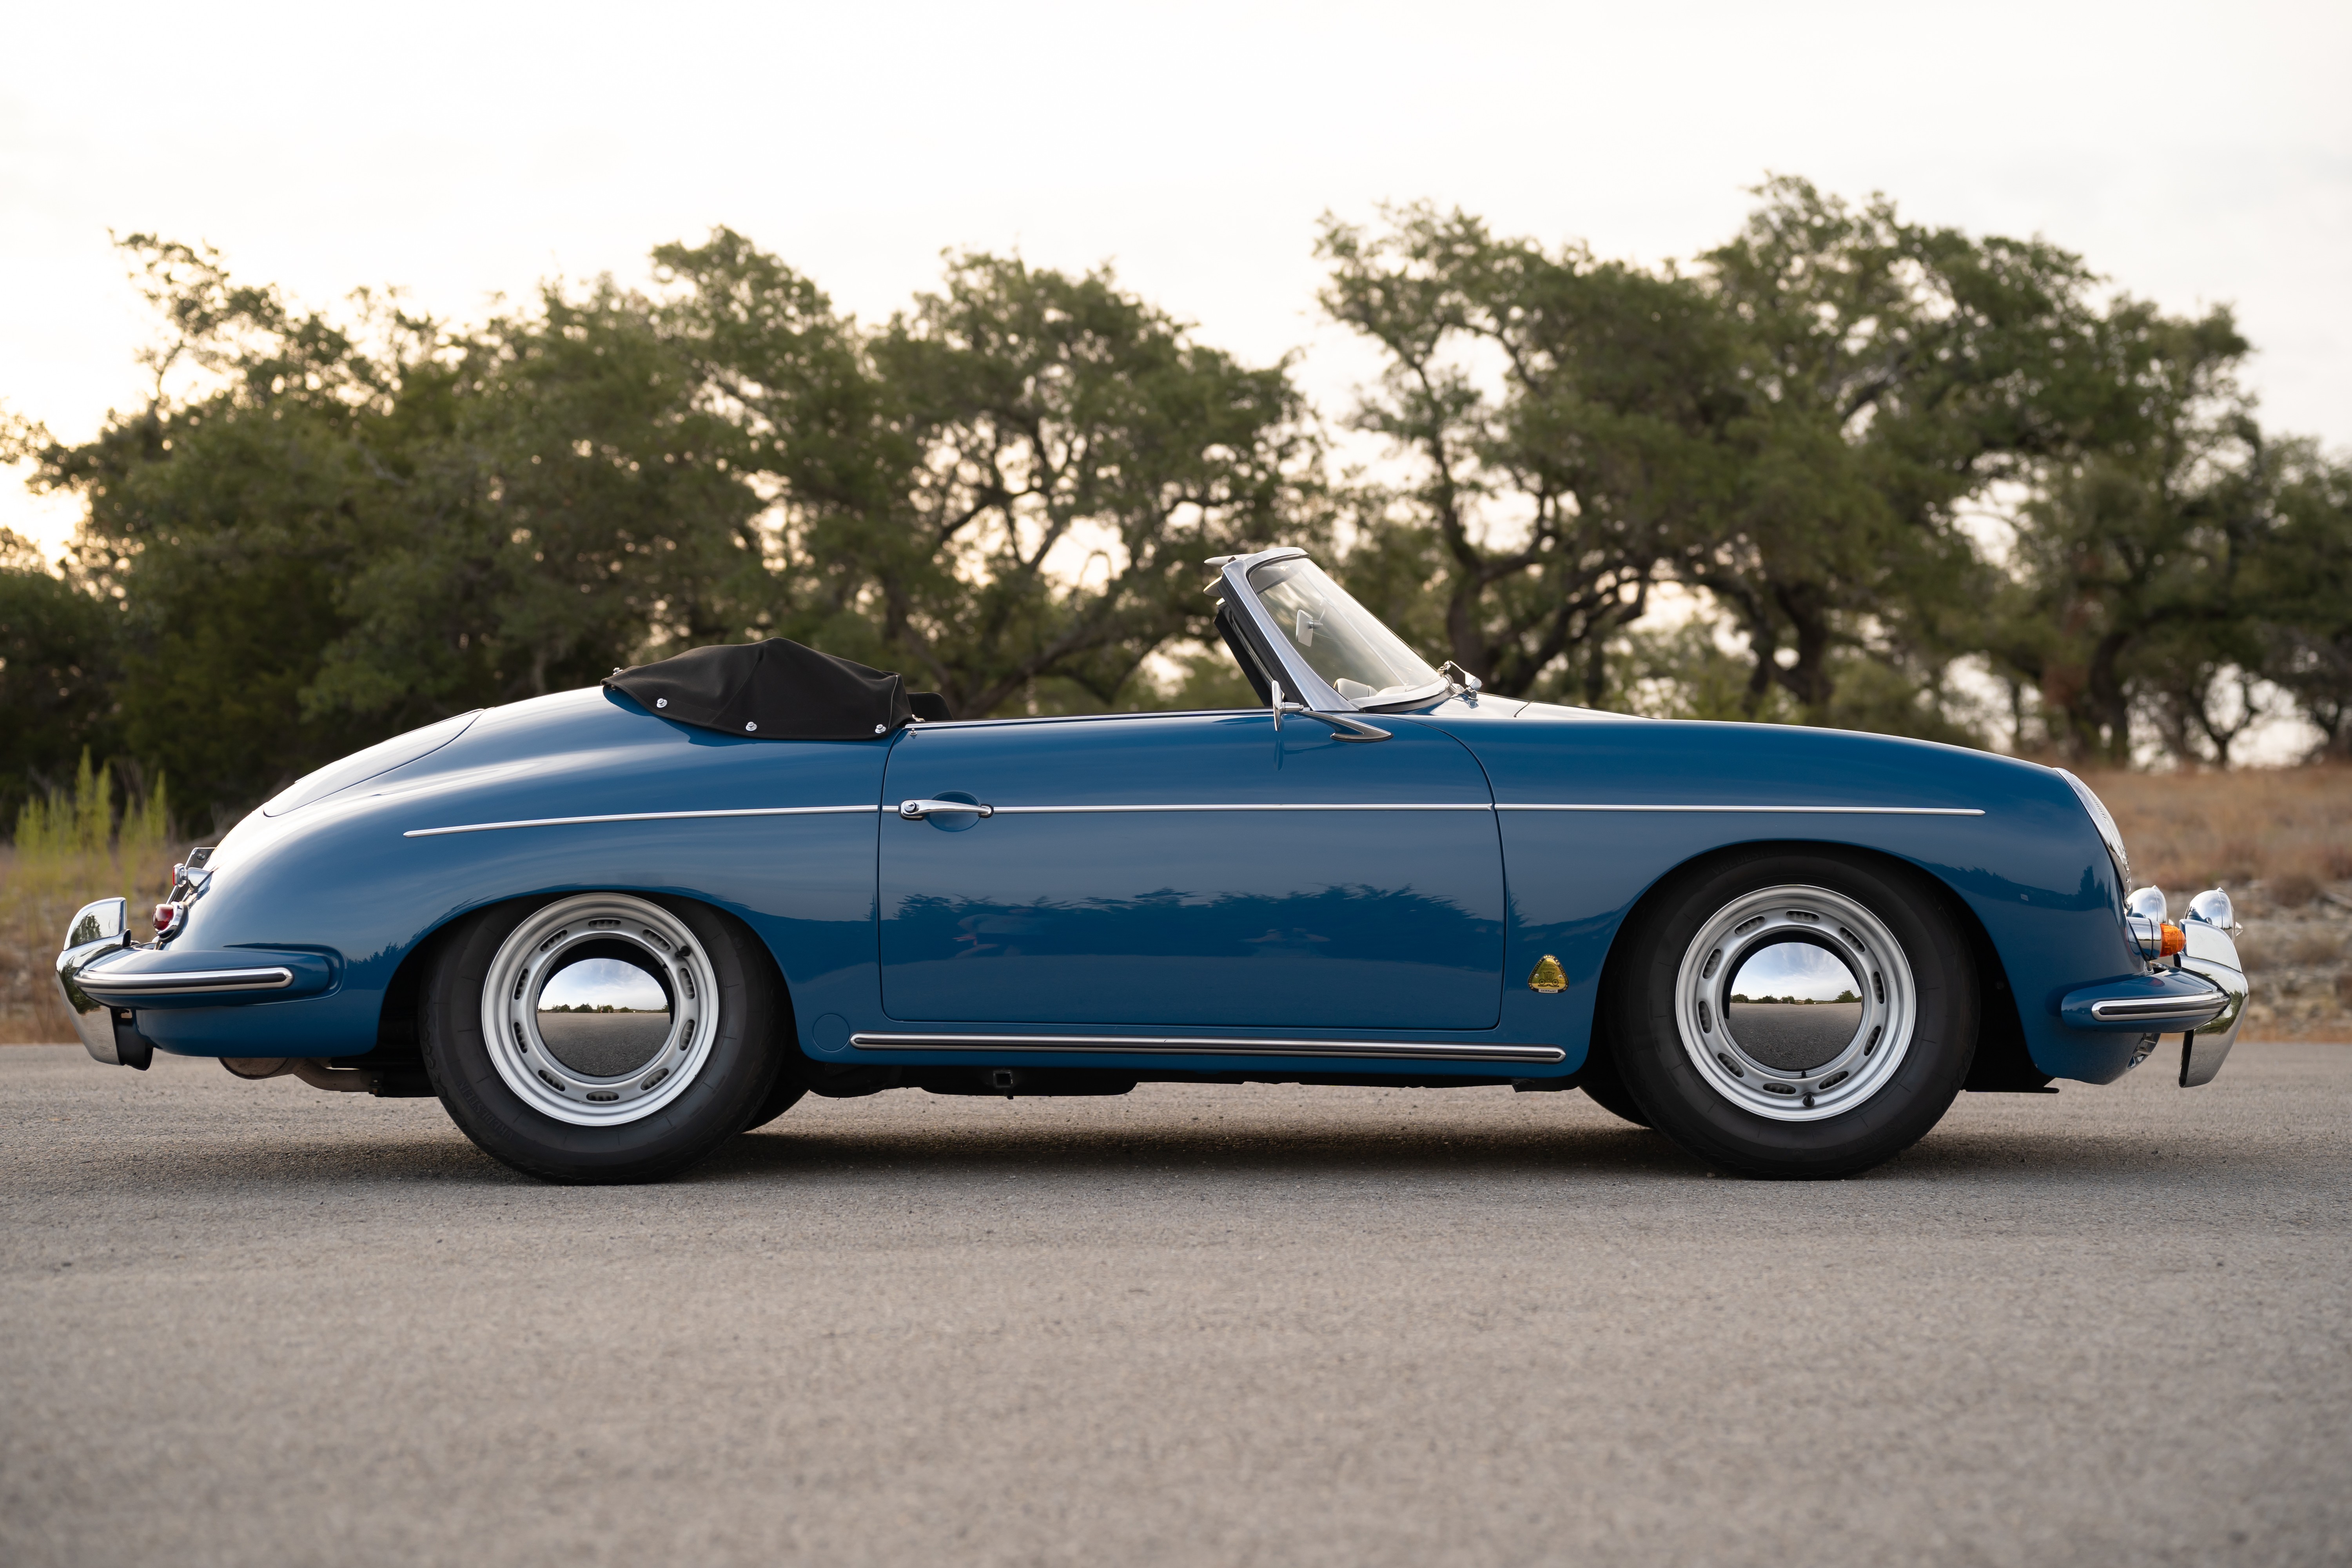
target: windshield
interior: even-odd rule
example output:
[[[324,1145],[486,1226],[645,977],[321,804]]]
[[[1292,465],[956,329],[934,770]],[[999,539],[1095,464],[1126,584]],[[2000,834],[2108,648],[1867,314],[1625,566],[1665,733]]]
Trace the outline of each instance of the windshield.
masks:
[[[1341,696],[1361,706],[1398,700],[1443,683],[1444,678],[1307,558],[1290,557],[1258,565],[1249,573],[1248,582],[1295,652]]]

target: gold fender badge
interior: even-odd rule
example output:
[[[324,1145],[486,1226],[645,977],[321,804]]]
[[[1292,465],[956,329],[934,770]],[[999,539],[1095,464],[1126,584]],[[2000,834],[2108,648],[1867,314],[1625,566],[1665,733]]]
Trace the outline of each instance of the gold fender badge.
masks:
[[[1545,953],[1534,967],[1528,980],[1529,989],[1539,994],[1557,994],[1568,989],[1568,981],[1563,969],[1559,961],[1554,955]]]

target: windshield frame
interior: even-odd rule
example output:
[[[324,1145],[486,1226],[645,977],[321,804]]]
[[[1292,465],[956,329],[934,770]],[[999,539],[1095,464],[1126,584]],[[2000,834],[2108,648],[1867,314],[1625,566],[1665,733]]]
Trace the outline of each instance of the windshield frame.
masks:
[[[1226,602],[1238,606],[1254,636],[1250,639],[1263,658],[1271,655],[1286,694],[1314,710],[1331,712],[1397,712],[1421,706],[1452,692],[1454,685],[1441,674],[1435,681],[1375,703],[1360,703],[1339,693],[1298,657],[1279,630],[1249,578],[1252,570],[1270,563],[1295,558],[1312,559],[1308,552],[1297,547],[1279,547],[1251,554],[1228,558],[1218,563]]]

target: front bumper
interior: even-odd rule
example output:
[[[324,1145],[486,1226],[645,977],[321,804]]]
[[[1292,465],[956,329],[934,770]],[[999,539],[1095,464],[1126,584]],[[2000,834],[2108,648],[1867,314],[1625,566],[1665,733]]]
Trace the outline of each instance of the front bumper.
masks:
[[[2080,1029],[2141,1033],[2143,1043],[2133,1058],[2135,1065],[2151,1052],[2161,1035],[2179,1031],[2183,1042],[2179,1082],[2185,1088],[2207,1084],[2218,1074],[2242,1025],[2251,991],[2234,944],[2234,915],[2226,893],[2217,889],[2197,895],[2177,928],[2163,925],[2164,897],[2157,889],[2142,889],[2131,895],[2127,926],[2145,952],[2154,954],[2159,930],[2178,931],[2177,956],[2169,967],[2152,964],[2148,972],[2080,988],[2063,996],[2058,1009],[2066,1025]]]

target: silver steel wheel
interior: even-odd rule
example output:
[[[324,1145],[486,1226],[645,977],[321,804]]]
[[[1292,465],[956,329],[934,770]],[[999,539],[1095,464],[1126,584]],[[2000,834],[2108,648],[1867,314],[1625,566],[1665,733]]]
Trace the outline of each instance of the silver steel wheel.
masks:
[[[1814,1121],[1852,1110],[1886,1086],[1909,1048],[1918,1013],[1911,963],[1885,923],[1857,900],[1817,887],[1791,885],[1759,889],[1724,907],[1703,924],[1684,954],[1675,984],[1676,1021],[1685,1050],[1705,1082],[1726,1100],[1756,1114],[1780,1121]]]
[[[649,900],[600,892],[561,900],[527,918],[500,945],[486,976],[481,1004],[484,1039],[497,1073],[527,1105],[556,1120],[582,1126],[614,1126],[649,1118],[685,1092],[709,1061],[716,1031],[717,986],[711,961],[688,926]]]

